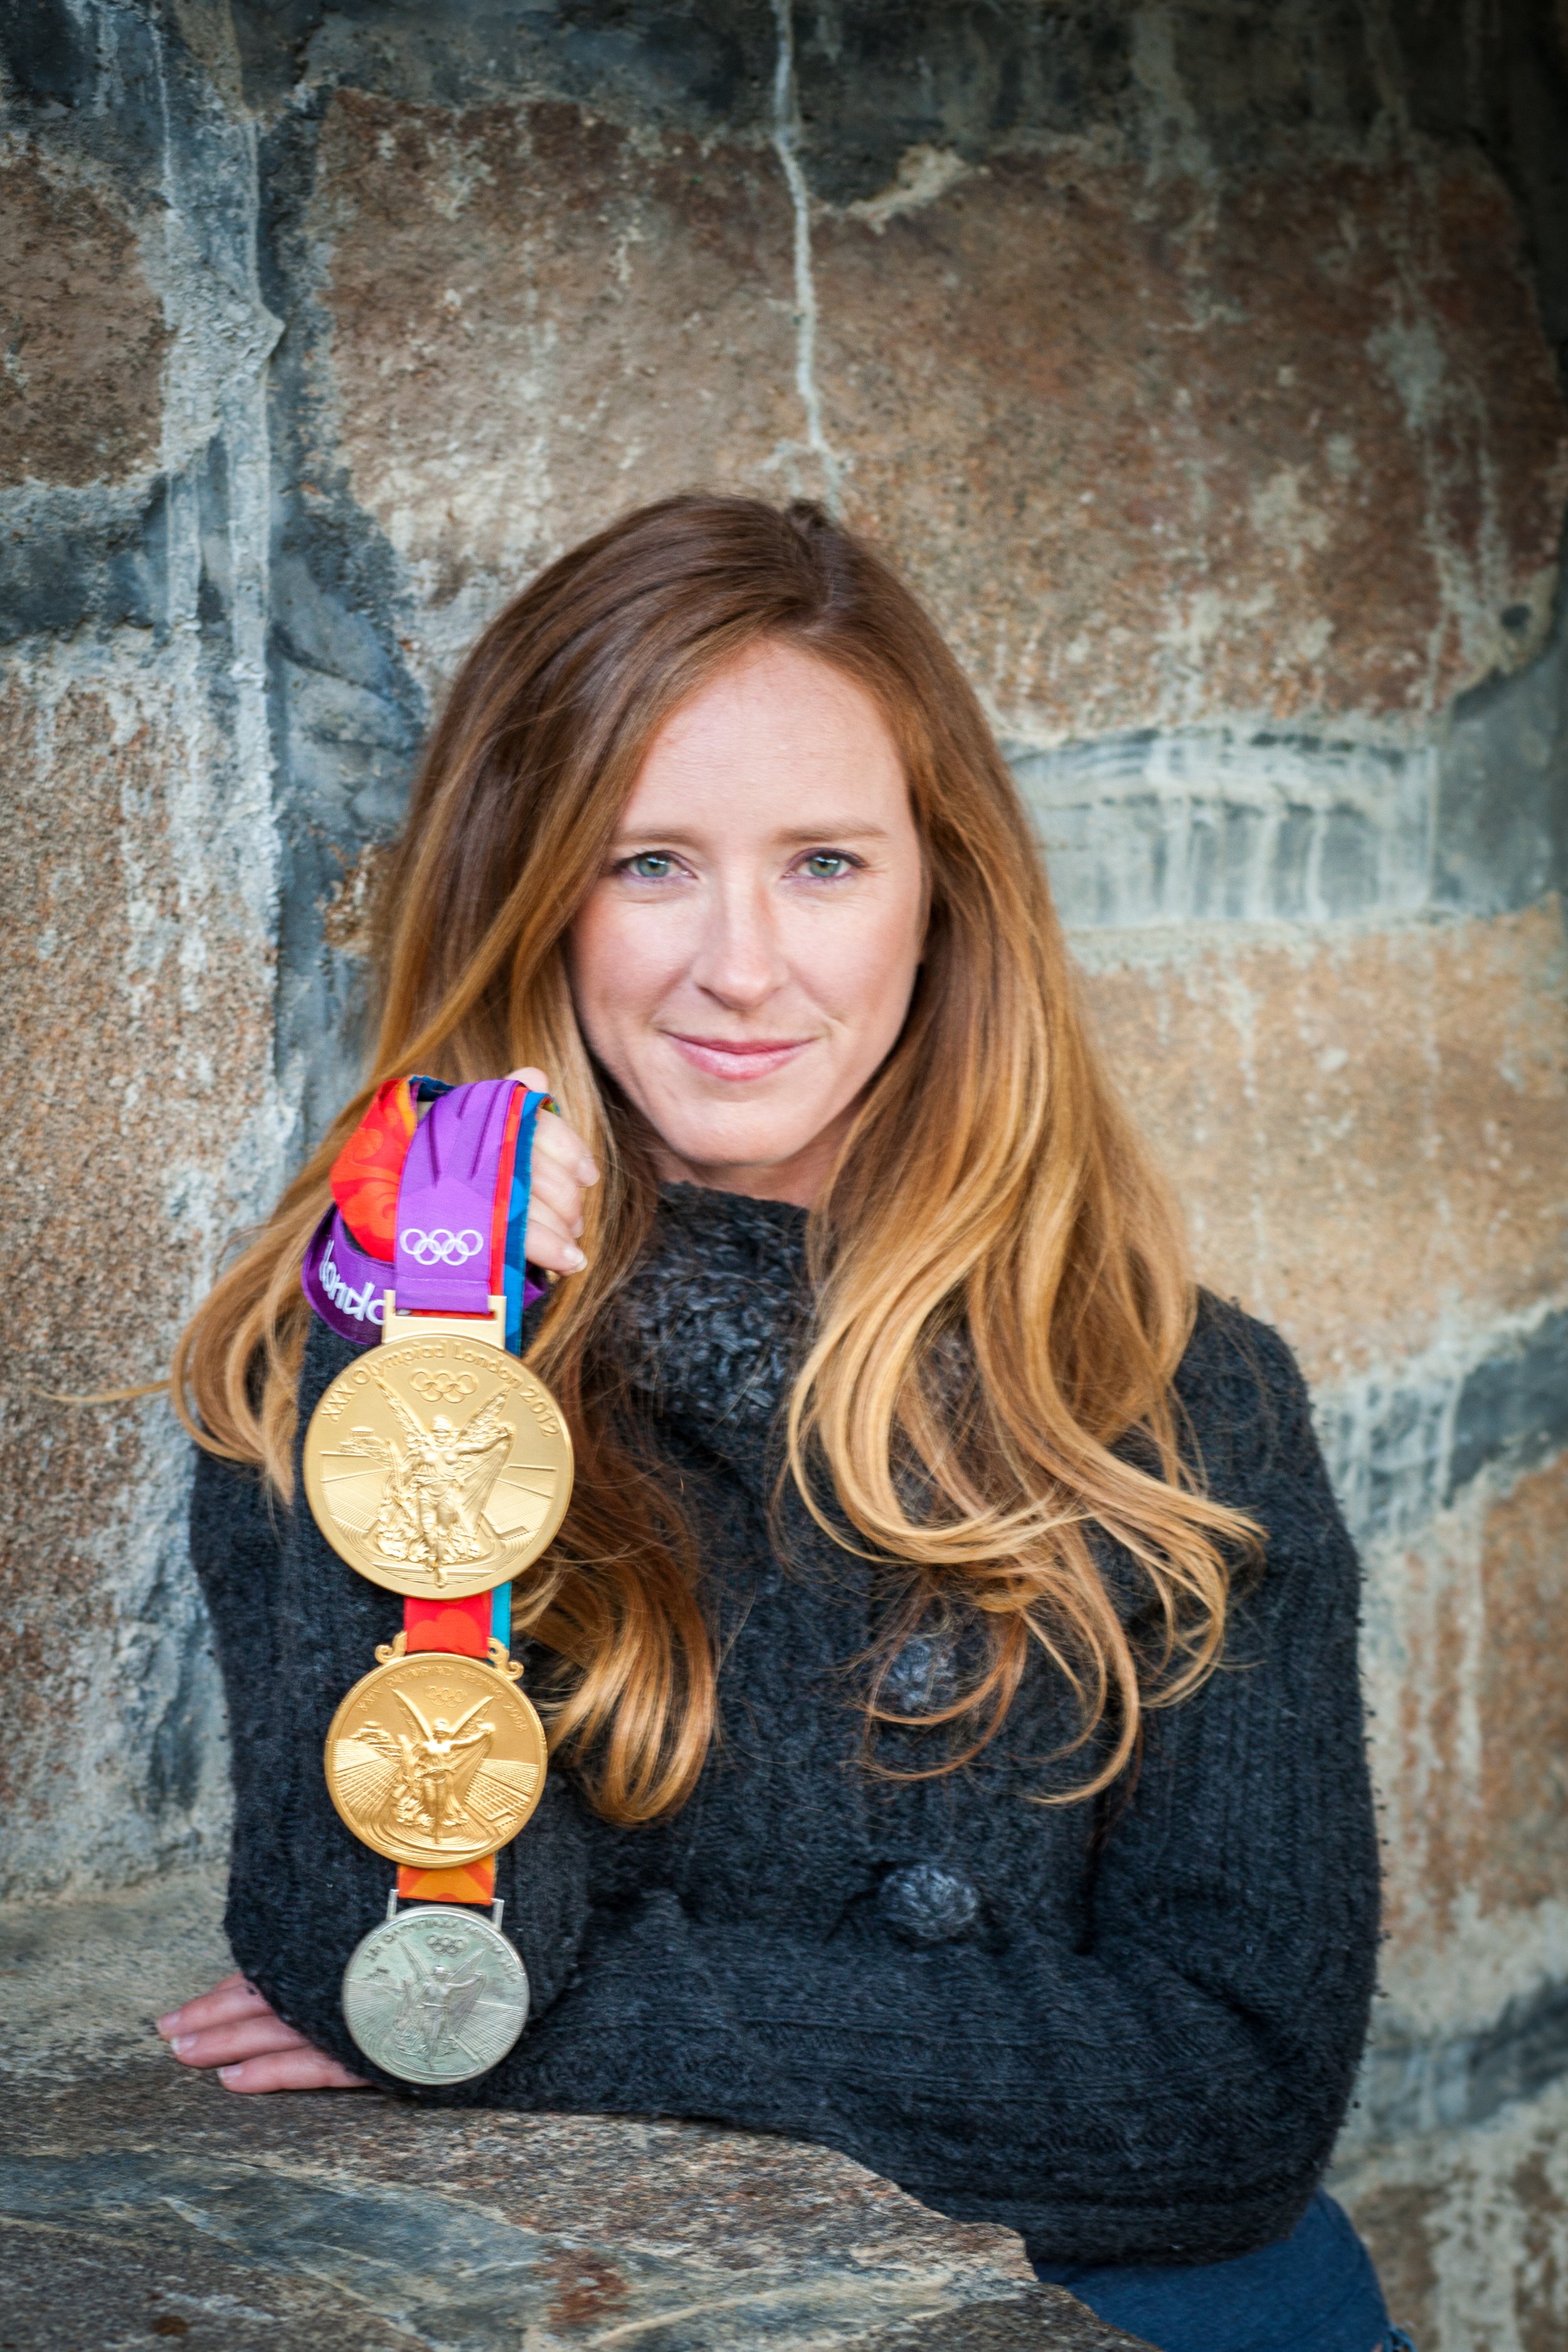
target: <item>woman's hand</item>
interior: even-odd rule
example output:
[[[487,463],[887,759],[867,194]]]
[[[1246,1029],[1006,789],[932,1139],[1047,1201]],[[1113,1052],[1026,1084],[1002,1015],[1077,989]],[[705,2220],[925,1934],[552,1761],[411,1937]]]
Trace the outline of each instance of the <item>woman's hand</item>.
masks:
[[[581,1137],[557,1114],[541,1112],[535,1121],[524,1254],[528,1262],[559,1275],[579,1273],[587,1262],[577,1242],[584,1229],[583,1200],[585,1190],[599,1180],[599,1171]],[[549,1093],[549,1081],[538,1068],[525,1067],[508,1074],[528,1088]]]
[[[245,2094],[279,2090],[367,2087],[363,2082],[279,2020],[264,1999],[236,1972],[207,1992],[157,2020],[157,2029],[181,2063],[196,2068],[216,2068],[226,2088]]]

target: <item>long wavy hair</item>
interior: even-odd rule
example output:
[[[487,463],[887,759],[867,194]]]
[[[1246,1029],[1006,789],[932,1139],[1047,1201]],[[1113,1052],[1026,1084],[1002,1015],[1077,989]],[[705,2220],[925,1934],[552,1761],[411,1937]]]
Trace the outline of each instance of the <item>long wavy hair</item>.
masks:
[[[1077,1693],[1081,1798],[1115,1781],[1136,1750],[1142,1710],[1188,1696],[1222,1656],[1230,1565],[1258,1531],[1205,1495],[1181,1450],[1172,1386],[1196,1300],[1177,1219],[1096,1057],[1030,826],[976,699],[931,619],[879,557],[816,506],[689,494],[638,509],[555,562],[488,626],[460,669],[429,742],[380,900],[380,1028],[364,1085],[182,1336],[174,1393],[198,1444],[262,1469],[281,1497],[292,1496],[297,1381],[309,1314],[300,1285],[304,1247],[329,1202],[329,1167],[381,1083],[415,1067],[462,1083],[537,1063],[605,1171],[586,1204],[587,1272],[555,1287],[530,1358],[569,1416],[580,1466],[563,1531],[518,1595],[519,1623],[555,1655],[552,1728],[605,1817],[629,1824],[672,1811],[690,1793],[715,1731],[715,1664],[693,1535],[637,1428],[616,1365],[613,1306],[651,1230],[658,1186],[646,1130],[584,1045],[566,977],[565,944],[656,731],[685,698],[759,639],[782,640],[836,667],[874,696],[901,754],[928,873],[929,931],[905,1029],[869,1086],[806,1232],[816,1318],[787,1408],[788,1475],[827,1533],[887,1564],[895,1600],[864,1687],[868,1725],[907,1721],[886,1703],[886,1661],[931,1613],[980,1631],[962,1690],[919,1721],[946,1733],[924,1769],[952,1769],[995,1734],[1037,1649]],[[1119,1610],[1094,1559],[1101,1536],[1131,1555],[1146,1592]]]

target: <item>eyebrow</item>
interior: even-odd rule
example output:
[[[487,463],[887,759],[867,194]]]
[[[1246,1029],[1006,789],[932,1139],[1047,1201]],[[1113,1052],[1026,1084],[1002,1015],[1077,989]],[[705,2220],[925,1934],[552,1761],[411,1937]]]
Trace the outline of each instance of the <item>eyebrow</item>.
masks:
[[[795,845],[846,839],[881,840],[888,838],[887,827],[853,820],[811,827],[789,827],[771,836],[776,842]],[[616,845],[632,840],[655,841],[675,846],[699,846],[705,836],[684,826],[661,827],[650,825],[618,833],[615,836]]]

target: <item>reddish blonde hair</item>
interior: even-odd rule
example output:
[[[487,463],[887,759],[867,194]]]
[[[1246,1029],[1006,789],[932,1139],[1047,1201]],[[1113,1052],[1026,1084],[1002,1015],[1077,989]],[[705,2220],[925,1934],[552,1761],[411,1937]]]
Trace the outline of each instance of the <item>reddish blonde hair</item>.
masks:
[[[984,1658],[953,1705],[921,1720],[952,1727],[936,1769],[952,1769],[994,1734],[1037,1645],[1078,1692],[1081,1742],[1107,1727],[1079,1797],[1110,1784],[1134,1753],[1142,1707],[1181,1700],[1214,1668],[1224,1644],[1229,1551],[1256,1539],[1250,1523],[1198,1492],[1178,1453],[1171,1387],[1195,1303],[1177,1219],[1096,1060],[1031,827],[974,697],[931,620],[878,555],[815,507],[693,494],[639,509],[556,562],[487,627],[458,674],[427,747],[383,897],[381,1028],[365,1083],[288,1190],[265,1231],[216,1285],[179,1344],[174,1391],[197,1443],[290,1487],[298,1371],[308,1316],[299,1280],[305,1244],[327,1204],[330,1163],[384,1078],[416,1067],[460,1082],[537,1063],[605,1171],[587,1203],[587,1273],[555,1290],[530,1359],[566,1410],[578,1448],[578,1483],[562,1536],[518,1592],[519,1619],[560,1661],[551,1737],[574,1753],[595,1803],[613,1821],[642,1822],[676,1809],[694,1786],[715,1728],[714,1664],[689,1532],[637,1436],[607,1338],[611,1304],[648,1236],[658,1189],[644,1135],[585,1051],[565,978],[563,946],[656,730],[691,692],[759,639],[782,639],[837,667],[874,696],[900,750],[930,876],[930,933],[905,1032],[871,1085],[806,1234],[818,1314],[788,1410],[789,1471],[825,1528],[824,1476],[861,1549],[905,1569],[888,1652],[934,1603],[984,1628]],[[1128,1549],[1145,1575],[1158,1635],[1137,1655],[1089,1550],[1097,1528]],[[894,1722],[875,1670],[868,1715]],[[968,1370],[954,1401],[954,1339]],[[910,1510],[911,1466],[926,1500]]]

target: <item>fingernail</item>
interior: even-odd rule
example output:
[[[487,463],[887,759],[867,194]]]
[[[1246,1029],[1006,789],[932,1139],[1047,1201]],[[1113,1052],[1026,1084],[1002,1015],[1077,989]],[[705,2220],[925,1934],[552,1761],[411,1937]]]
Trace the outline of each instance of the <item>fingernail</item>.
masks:
[[[167,2040],[178,2024],[181,2015],[180,2009],[157,2018],[155,2021],[155,2030]]]
[[[217,2069],[218,2079],[227,2086],[238,2081],[244,2071],[244,2061]]]
[[[566,1255],[569,1267],[574,1271],[583,1270],[587,1262],[583,1251],[574,1245],[567,1245]]]
[[[196,2045],[197,2036],[194,2034],[176,2035],[173,2040],[172,2046],[176,2054],[183,2056],[189,2054]]]
[[[577,1172],[580,1181],[590,1185],[598,1181],[600,1172],[596,1165],[589,1160],[579,1164]]]

